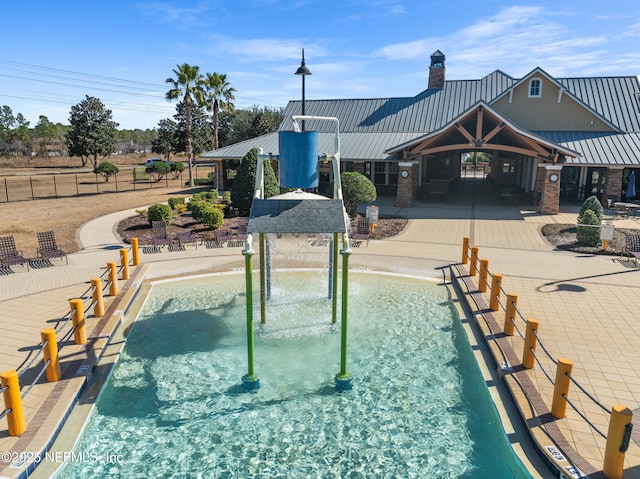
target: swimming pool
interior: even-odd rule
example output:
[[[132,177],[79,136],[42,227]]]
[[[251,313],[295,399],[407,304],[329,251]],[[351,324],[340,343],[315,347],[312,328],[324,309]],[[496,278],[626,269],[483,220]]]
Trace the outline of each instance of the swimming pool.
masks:
[[[283,272],[275,275],[266,326],[258,326],[255,341],[255,366],[262,385],[256,393],[244,393],[239,380],[246,371],[246,342],[243,275],[222,275],[155,284],[132,329],[121,357],[97,401],[91,417],[73,453],[101,460],[69,462],[58,477],[235,477],[367,478],[371,477],[496,478],[530,478],[512,452],[446,287],[435,283],[406,277],[357,273],[351,274],[350,293],[348,370],[354,377],[353,391],[337,393],[332,382],[340,364],[340,333],[331,322],[331,304],[326,298],[326,275],[318,272]]]

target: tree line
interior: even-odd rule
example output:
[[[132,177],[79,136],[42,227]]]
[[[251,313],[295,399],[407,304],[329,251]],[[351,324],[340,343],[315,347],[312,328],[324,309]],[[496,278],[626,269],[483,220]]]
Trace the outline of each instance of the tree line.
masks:
[[[144,130],[118,130],[118,124],[113,121],[112,113],[99,98],[88,96],[70,109],[69,125],[51,122],[43,114],[33,129],[21,113],[15,115],[9,106],[5,105],[0,108],[0,154],[28,156],[38,155],[43,157],[66,154],[80,157],[84,167],[90,160],[96,166],[99,157],[105,157],[115,152],[132,153],[150,149],[169,160],[173,154],[186,153],[190,172],[189,178],[192,183],[191,167],[194,157],[204,152],[275,131],[282,120],[282,109],[260,108],[256,106],[249,109],[236,109],[233,103],[235,90],[229,83],[226,74],[212,73],[201,74],[198,67],[184,63],[173,69],[174,76],[164,81],[170,86],[165,98],[170,101],[178,100],[174,117],[160,120],[156,128]]]

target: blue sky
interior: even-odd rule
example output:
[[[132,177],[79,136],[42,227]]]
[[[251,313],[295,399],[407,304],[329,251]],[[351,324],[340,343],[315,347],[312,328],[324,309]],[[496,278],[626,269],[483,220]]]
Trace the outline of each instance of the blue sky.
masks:
[[[439,49],[446,55],[447,79],[476,79],[499,69],[517,79],[539,66],[555,77],[640,75],[640,4],[635,0],[592,1],[580,0],[511,2],[495,0],[285,0],[194,1],[112,0],[108,2],[35,0],[3,3],[3,47],[0,54],[0,105],[9,105],[15,114],[22,113],[34,127],[40,114],[67,125],[70,108],[88,95],[100,98],[122,128],[155,128],[160,119],[173,117],[176,105],[163,99],[169,87],[165,82],[179,63],[198,65],[201,72],[225,73],[236,91],[236,107],[267,106],[276,108],[301,97],[301,79],[293,74],[300,64],[302,47],[312,76],[306,78],[306,99],[399,97],[416,95],[426,88],[430,54]]]

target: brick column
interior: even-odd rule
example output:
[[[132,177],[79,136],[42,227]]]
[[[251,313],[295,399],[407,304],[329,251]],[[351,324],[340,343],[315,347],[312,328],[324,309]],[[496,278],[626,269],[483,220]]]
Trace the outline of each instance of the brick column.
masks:
[[[417,163],[411,162],[398,162],[399,171],[396,201],[395,206],[400,207],[412,207],[418,184],[418,167]]]
[[[615,196],[618,201],[621,199],[623,174],[624,167],[608,167],[607,170],[604,188],[604,198],[603,198],[606,208],[606,198],[609,196]]]
[[[543,164],[543,168],[538,168],[537,172],[539,176],[536,179],[536,188],[538,184],[538,180],[542,181],[542,193],[538,212],[542,214],[559,214],[560,180],[562,165]]]

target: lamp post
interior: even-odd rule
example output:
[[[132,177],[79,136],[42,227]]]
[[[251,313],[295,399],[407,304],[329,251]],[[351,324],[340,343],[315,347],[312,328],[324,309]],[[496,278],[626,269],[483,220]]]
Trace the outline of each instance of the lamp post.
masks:
[[[301,65],[294,74],[302,76],[302,115],[305,115],[305,75],[311,75],[311,72],[305,64],[304,53],[304,49],[302,49],[302,58]],[[302,131],[305,131],[305,121],[303,118],[302,123]]]

